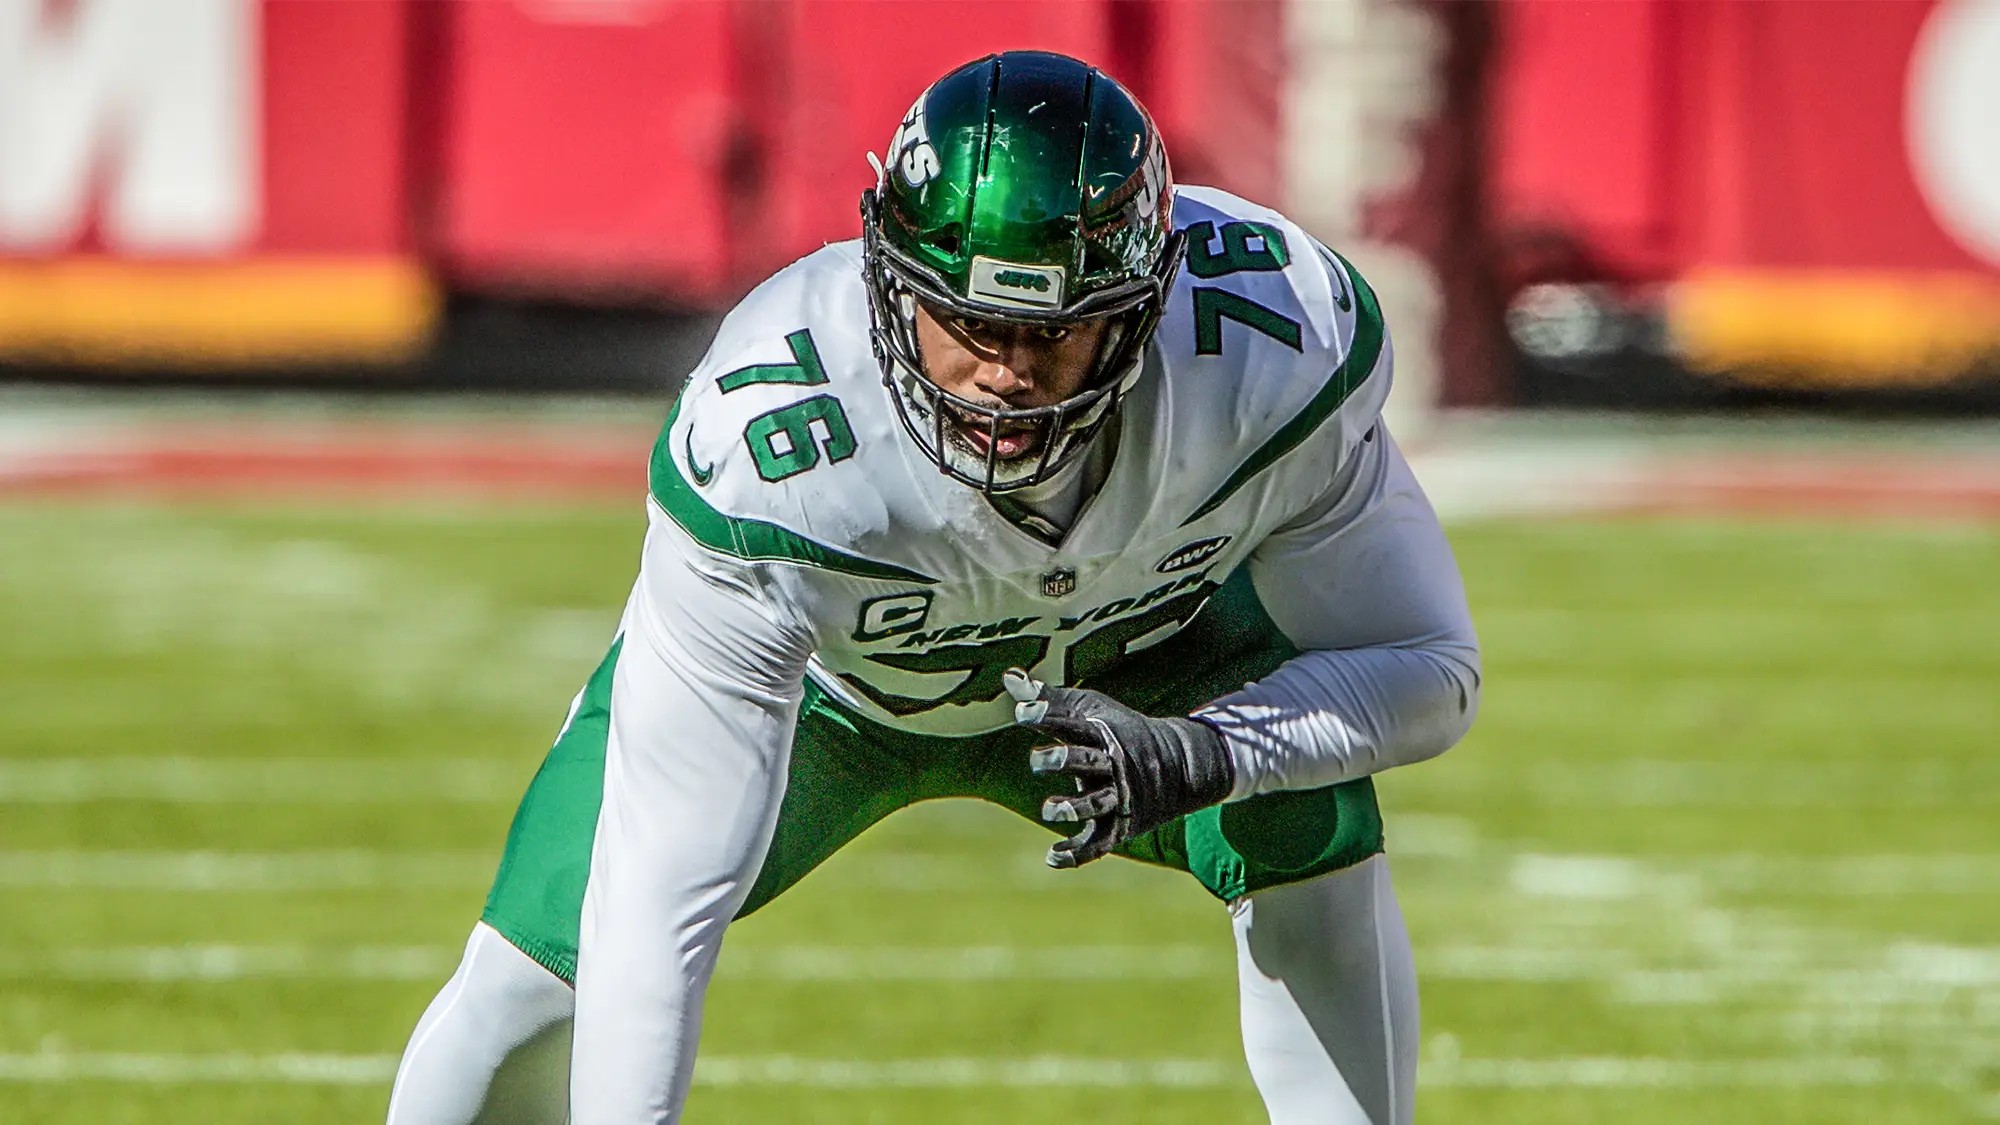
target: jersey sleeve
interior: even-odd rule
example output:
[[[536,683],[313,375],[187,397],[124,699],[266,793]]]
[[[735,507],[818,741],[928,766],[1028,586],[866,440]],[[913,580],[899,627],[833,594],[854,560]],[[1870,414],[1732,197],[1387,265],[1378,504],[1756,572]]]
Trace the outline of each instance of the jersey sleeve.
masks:
[[[582,1125],[670,1120],[685,1097],[693,1065],[703,997],[724,932],[753,885],[774,831],[812,637],[759,565],[709,551],[655,506],[614,674],[603,795],[582,911],[572,1061],[572,1121]]]
[[[1333,369],[1332,392],[1340,397],[1336,416],[1340,447],[1350,452],[1379,419],[1394,382],[1394,344],[1381,303],[1363,274],[1350,262],[1295,224],[1291,226],[1301,250],[1295,270],[1302,276],[1295,281],[1308,319],[1327,342]]]
[[[1370,453],[1363,440],[1377,430],[1394,379],[1395,349],[1381,304],[1363,275],[1353,265],[1303,230],[1288,223],[1291,243],[1299,248],[1287,275],[1305,325],[1308,345],[1300,360],[1305,385],[1317,387],[1312,399],[1278,435],[1299,443],[1302,462],[1318,467],[1290,474],[1277,510],[1289,521],[1326,498],[1322,487],[1330,476],[1351,476],[1350,460]]]
[[[1318,788],[1435,756],[1463,737],[1476,712],[1480,688],[1479,651],[1457,565],[1434,512],[1386,428],[1378,424],[1357,445],[1322,496],[1264,540],[1248,562],[1253,585],[1276,626],[1304,652],[1269,675],[1195,713],[1223,733],[1237,768],[1234,800],[1273,790]]]

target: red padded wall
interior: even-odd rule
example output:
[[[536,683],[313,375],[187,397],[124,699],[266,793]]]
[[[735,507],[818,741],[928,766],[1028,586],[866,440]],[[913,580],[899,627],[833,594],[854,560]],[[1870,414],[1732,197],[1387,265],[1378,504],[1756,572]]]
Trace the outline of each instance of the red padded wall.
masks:
[[[918,92],[954,65],[1007,49],[1050,49],[1085,58],[1126,82],[1155,110],[1182,179],[1215,184],[1277,203],[1281,10],[1278,0],[1066,0],[759,0],[678,0],[617,5],[467,3],[444,7],[441,60],[432,70],[441,110],[435,247],[457,282],[481,289],[660,298],[723,305],[773,270],[823,244],[858,235],[858,195],[873,179],[865,154],[882,149]],[[617,21],[577,22],[578,12],[614,11]]]
[[[740,134],[730,5],[719,0],[682,0],[673,4],[625,5],[617,21],[566,18],[563,6],[472,2],[449,5],[438,210],[440,250],[456,279],[478,287],[653,295],[712,302],[731,296],[729,171],[732,148]]]
[[[1517,0],[1500,8],[1500,52],[1492,108],[1495,202],[1500,221],[1515,226],[1562,225],[1583,234],[1593,255],[1616,270],[1643,276],[1670,276],[1695,268],[1990,270],[1943,229],[1920,190],[1909,152],[1911,62],[1920,31],[1938,6],[1931,2],[1860,0],[1834,6],[1808,2],[1632,4],[1616,0]]]
[[[891,3],[859,3],[848,0],[798,0],[781,8],[783,22],[777,47],[784,59],[788,86],[767,106],[773,130],[769,152],[770,213],[776,222],[758,256],[771,267],[827,242],[858,236],[858,194],[874,180],[865,153],[882,151],[904,113],[927,84],[957,64],[1006,49],[1050,49],[1094,60],[1104,57],[1107,45],[1104,4],[1096,0],[1052,4],[1035,0],[913,0]]]

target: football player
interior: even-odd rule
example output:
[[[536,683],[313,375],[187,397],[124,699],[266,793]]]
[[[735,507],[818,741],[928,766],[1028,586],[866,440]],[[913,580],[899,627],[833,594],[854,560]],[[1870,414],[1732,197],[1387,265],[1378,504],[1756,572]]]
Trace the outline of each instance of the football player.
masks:
[[[981,797],[1057,829],[1049,866],[1075,868],[1113,854],[1185,871],[1217,898],[1236,934],[1244,1052],[1273,1122],[1410,1123],[1419,1015],[1409,942],[1390,880],[1372,774],[1440,754],[1469,728],[1480,691],[1479,657],[1457,568],[1434,515],[1378,414],[1391,383],[1392,352],[1375,296],[1351,265],[1276,212],[1214,189],[1173,185],[1159,133],[1134,97],[1102,72],[1062,55],[1013,51],[960,66],[925,91],[901,123],[862,202],[862,238],[815,251],[759,286],[728,316],[667,421],[650,459],[650,519],[639,575],[609,653],[585,686],[516,815],[494,887],[459,968],[415,1028],[395,1083],[391,1125],[506,1122],[624,1125],[677,1121],[693,1070],[704,994],[729,924],[769,902],[881,817],[926,798]]]

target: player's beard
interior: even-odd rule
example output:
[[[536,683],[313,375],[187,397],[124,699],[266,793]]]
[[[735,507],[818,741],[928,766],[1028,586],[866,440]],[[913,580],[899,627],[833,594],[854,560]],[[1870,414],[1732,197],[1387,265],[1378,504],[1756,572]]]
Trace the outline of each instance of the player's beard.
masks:
[[[993,421],[941,401],[947,419],[946,440],[982,461],[991,454],[1001,463],[1018,463],[1038,456],[1049,438],[1050,421],[1027,422]],[[1008,410],[1005,403],[978,403],[997,411]]]

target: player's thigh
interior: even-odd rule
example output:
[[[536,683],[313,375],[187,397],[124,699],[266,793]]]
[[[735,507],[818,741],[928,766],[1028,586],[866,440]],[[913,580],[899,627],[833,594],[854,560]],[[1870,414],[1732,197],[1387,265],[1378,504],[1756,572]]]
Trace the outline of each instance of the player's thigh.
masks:
[[[872,728],[856,724],[808,681],[791,757],[786,788],[773,838],[759,876],[738,916],[747,915],[777,897],[875,822],[920,798],[917,763],[901,754]]]
[[[568,982],[575,979],[581,909],[602,795],[612,675],[620,648],[616,644],[584,688],[566,726],[545,759],[517,810],[481,920],[533,959]],[[750,913],[782,892],[871,824],[912,800],[907,771],[860,733],[836,719],[809,684],[795,737],[785,794],[770,851],[741,915]]]
[[[622,635],[589,678],[560,734],[527,789],[513,819],[481,920],[521,951],[565,981],[574,982],[582,900],[602,797],[612,678],[622,646]]]

